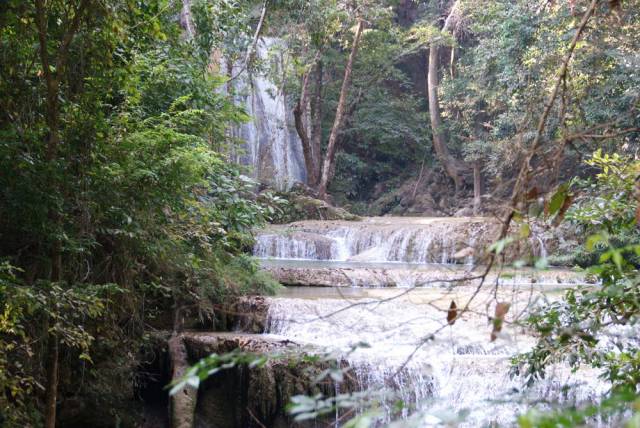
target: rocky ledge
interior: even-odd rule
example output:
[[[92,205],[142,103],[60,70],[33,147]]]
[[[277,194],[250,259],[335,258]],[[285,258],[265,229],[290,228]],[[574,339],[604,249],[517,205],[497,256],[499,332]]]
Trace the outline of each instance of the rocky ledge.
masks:
[[[301,394],[312,396],[319,393],[329,396],[335,395],[336,384],[332,381],[313,382],[321,372],[329,367],[329,362],[314,358],[304,358],[315,351],[288,340],[263,335],[242,333],[187,332],[169,339],[169,352],[172,362],[172,379],[183,377],[188,366],[211,354],[224,354],[234,351],[271,356],[263,366],[251,368],[240,365],[217,372],[201,383],[197,391],[188,387],[171,397],[172,427],[177,428],[203,428],[268,427],[281,428],[294,426],[311,427],[323,422],[317,419],[309,423],[295,423],[285,410],[287,404],[293,396]],[[356,389],[354,385],[350,385],[347,380],[339,386],[342,392]]]
[[[345,287],[417,287],[462,286],[475,284],[483,271],[482,267],[441,265],[415,265],[383,263],[333,263],[308,261],[262,260],[262,269],[267,271],[283,285],[300,286]],[[566,269],[553,269],[538,271],[532,269],[524,268],[519,270],[508,269],[490,272],[487,276],[486,281],[493,283],[497,280],[506,286],[525,286],[533,284],[543,287],[550,288],[572,285],[590,283],[584,272]]]

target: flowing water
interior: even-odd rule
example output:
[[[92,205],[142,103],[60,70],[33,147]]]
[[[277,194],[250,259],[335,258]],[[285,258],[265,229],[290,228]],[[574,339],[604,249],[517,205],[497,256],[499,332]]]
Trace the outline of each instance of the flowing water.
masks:
[[[395,417],[417,417],[417,426],[435,426],[456,421],[457,416],[464,415],[462,426],[513,426],[517,415],[534,406],[544,409],[559,403],[589,403],[606,392],[607,385],[598,380],[598,372],[582,367],[576,374],[564,366],[554,366],[546,378],[538,381],[530,388],[524,388],[527,379],[510,375],[511,357],[531,349],[536,341],[517,324],[530,308],[560,296],[562,289],[585,280],[574,273],[553,270],[541,273],[531,269],[511,270],[507,276],[492,271],[480,289],[479,268],[471,266],[479,246],[488,244],[496,225],[483,219],[404,219],[382,218],[355,222],[302,222],[270,229],[259,235],[254,253],[263,259],[263,268],[273,271],[300,272],[300,278],[312,272],[340,272],[337,276],[326,275],[321,278],[337,282],[339,277],[360,272],[374,272],[365,281],[330,284],[342,287],[289,287],[280,295],[269,300],[267,333],[334,351],[349,363],[352,374],[362,389],[393,391],[393,398],[382,401],[381,409],[387,422]],[[490,321],[498,302],[510,304],[503,328],[493,342],[490,338],[493,325]],[[452,302],[468,309],[452,326],[447,322],[447,312]],[[535,234],[531,240],[539,255],[546,255],[545,241]],[[377,283],[371,279],[381,272],[395,280]],[[406,405],[399,415],[394,404],[399,399]],[[309,285],[318,285],[318,275],[310,275]],[[397,288],[363,288],[363,286],[391,285]],[[419,277],[442,280],[416,282]],[[474,247],[460,257],[459,251]],[[365,342],[367,347],[352,347]]]
[[[242,106],[251,118],[251,120],[233,130],[233,137],[242,141],[242,149],[236,152],[235,160],[242,164],[251,166],[255,178],[280,190],[289,189],[294,183],[307,181],[301,142],[295,129],[290,102],[284,88],[284,83],[278,86],[272,82],[283,76],[283,71],[286,67],[287,58],[282,40],[271,37],[260,37],[256,46],[256,62],[260,61],[263,67],[250,73],[244,70],[244,64],[238,63],[233,65],[232,75],[239,75],[232,82],[235,95],[234,100],[236,104]],[[223,58],[222,69],[227,67]]]
[[[383,403],[386,421],[391,418],[395,400],[400,399],[407,407],[400,415],[405,417],[416,410],[424,411],[420,426],[429,426],[452,419],[461,412],[469,412],[462,426],[512,425],[517,414],[526,411],[533,401],[563,402],[589,402],[605,392],[606,386],[596,381],[598,374],[585,368],[578,377],[567,368],[557,366],[546,379],[539,381],[529,391],[524,388],[525,379],[509,376],[510,357],[531,348],[534,340],[512,324],[505,327],[496,340],[490,342],[491,326],[488,320],[495,306],[495,297],[492,292],[483,292],[476,296],[468,312],[452,325],[448,325],[446,317],[451,300],[463,307],[475,291],[470,286],[451,290],[428,288],[408,290],[350,289],[292,287],[270,301],[267,332],[304,344],[315,345],[335,352],[347,360],[359,385],[372,390],[391,389],[396,395]],[[534,304],[541,294],[527,286],[498,293],[498,299],[512,304],[506,321],[513,322],[528,305]],[[369,346],[351,351],[352,345],[365,342]],[[551,298],[557,295],[557,289],[546,291]]]
[[[306,221],[280,226],[273,226],[258,234],[253,254],[262,258],[349,261],[435,263],[463,263],[472,264],[474,260],[474,253],[471,249],[486,248],[497,231],[499,224],[491,219],[483,218],[464,218],[377,217],[358,221]],[[527,247],[534,256],[546,255],[546,238],[541,234],[534,233],[526,242]]]

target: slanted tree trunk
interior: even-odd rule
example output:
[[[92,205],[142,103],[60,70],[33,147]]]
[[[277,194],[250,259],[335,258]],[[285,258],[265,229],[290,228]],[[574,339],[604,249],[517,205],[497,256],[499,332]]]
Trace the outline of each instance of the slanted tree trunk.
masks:
[[[253,37],[252,42],[246,52],[244,62],[241,66],[237,73],[230,78],[230,80],[234,80],[240,76],[244,71],[248,69],[253,62],[256,54],[257,44],[263,29],[267,11],[268,0],[264,0],[262,6],[261,10],[261,14]]]
[[[356,56],[361,36],[364,29],[364,21],[360,18],[359,20],[350,55],[346,66],[337,108],[324,159],[318,192],[320,199],[326,199],[327,195],[327,189],[333,175],[335,155],[337,148],[337,141],[338,135],[341,130],[345,114],[345,107],[349,88],[350,88],[353,63]]]
[[[466,168],[462,162],[456,159],[450,154],[447,144],[447,137],[442,128],[438,91],[439,79],[438,81],[439,58],[439,48],[435,43],[429,48],[428,73],[427,84],[429,108],[430,119],[433,137],[433,144],[436,155],[447,173],[454,182],[457,193],[462,188],[464,181],[462,174]],[[459,0],[454,3],[445,23],[443,31],[452,31],[459,11]]]

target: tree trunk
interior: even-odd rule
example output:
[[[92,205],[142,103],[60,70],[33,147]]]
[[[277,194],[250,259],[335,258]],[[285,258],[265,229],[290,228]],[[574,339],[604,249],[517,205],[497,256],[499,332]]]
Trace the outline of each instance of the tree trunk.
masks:
[[[451,48],[450,57],[450,75],[452,79],[455,78],[456,71],[455,64],[456,52],[455,47],[453,47]]]
[[[636,222],[636,227],[640,229],[640,175],[639,175],[635,177],[634,185],[634,189],[633,194],[637,204],[635,216]]]
[[[464,183],[462,173],[465,168],[461,162],[451,156],[447,146],[447,139],[445,133],[443,132],[438,93],[438,88],[439,82],[438,78],[439,60],[439,47],[434,44],[429,48],[428,72],[427,85],[429,110],[433,139],[433,144],[436,155],[442,164],[446,172],[454,182],[457,193],[461,189]],[[453,31],[455,24],[459,17],[459,1],[456,1],[452,7],[443,27],[443,31]]]
[[[314,94],[312,104],[312,121],[311,138],[312,150],[314,161],[314,168],[313,172],[315,184],[319,183],[321,172],[322,146],[322,126],[323,104],[322,94],[323,86],[323,64],[321,59],[317,62],[316,73],[316,82],[314,90]]]
[[[57,396],[59,380],[58,374],[59,368],[59,341],[57,335],[49,332],[50,327],[49,322],[48,318],[44,325],[48,337],[47,342],[47,351],[45,368],[46,372],[45,401],[45,428],[55,428],[56,424],[57,404]],[[59,240],[53,243],[51,254],[51,261],[50,282],[58,282],[63,278],[62,265],[62,254]],[[54,210],[49,213],[50,220],[57,224],[60,220],[59,216]]]
[[[318,192],[321,199],[326,199],[327,195],[327,188],[333,176],[335,155],[337,148],[337,140],[344,118],[344,113],[348,91],[350,87],[353,63],[356,56],[360,40],[364,27],[364,21],[360,19],[353,42],[352,49],[346,66],[337,108],[324,159]]]
[[[197,390],[188,386],[170,396],[170,406],[171,428],[193,428],[195,420],[195,409],[197,402]],[[176,381],[183,378],[189,368],[187,351],[182,336],[174,332],[174,334],[168,342],[168,348],[171,364],[172,381]]]
[[[182,27],[186,32],[188,39],[192,39],[195,35],[195,31],[193,26],[193,22],[191,10],[191,0],[182,0],[182,7],[179,20]]]
[[[481,164],[479,160],[476,160],[473,165],[474,181],[474,205],[473,210],[476,217],[479,213],[481,206],[481,198],[483,190],[482,188],[483,184],[482,181],[482,177]]]
[[[442,129],[440,110],[438,95],[438,64],[439,66],[438,56],[439,50],[437,46],[432,46],[429,51],[428,77],[427,82],[429,109],[430,118],[433,137],[433,143],[434,149],[438,158],[442,164],[446,172],[454,182],[457,193],[462,188],[463,180],[459,169],[454,158],[450,154],[446,142],[446,137]]]
[[[59,380],[58,377],[59,350],[59,345],[57,336],[54,334],[48,334],[47,354],[46,373],[45,408],[45,417],[44,428],[55,428],[56,424],[57,392]]]
[[[236,74],[231,77],[230,80],[234,80],[240,76],[243,72],[249,68],[255,57],[258,40],[260,37],[264,24],[267,11],[267,5],[268,1],[264,0],[262,5],[261,14],[253,37],[252,42],[248,49],[246,53],[244,62],[241,67]]]
[[[46,98],[45,117],[49,135],[46,144],[46,159],[50,164],[58,158],[61,138],[60,115],[61,82],[66,68],[71,44],[80,27],[83,18],[90,5],[91,0],[82,0],[78,3],[74,2],[69,14],[71,18],[55,50],[55,55],[51,56],[49,50],[51,44],[49,39],[47,2],[43,0],[35,0],[35,23],[38,34],[39,52],[46,89]],[[59,378],[59,341],[57,335],[49,332],[49,324],[47,320],[45,330],[48,337],[47,344],[44,428],[56,428],[56,413]],[[54,238],[50,250],[51,263],[50,282],[58,282],[63,281],[62,244],[59,238]],[[52,207],[48,211],[49,221],[57,227],[61,227],[62,214]],[[51,178],[51,191],[60,191],[60,185],[53,174]]]
[[[311,139],[305,125],[305,117],[309,109],[309,87],[312,68],[304,74],[300,98],[296,104],[293,111],[296,130],[302,143],[303,153],[307,175],[307,185],[312,188],[317,187],[316,161],[312,144]],[[315,57],[318,59],[320,53]]]

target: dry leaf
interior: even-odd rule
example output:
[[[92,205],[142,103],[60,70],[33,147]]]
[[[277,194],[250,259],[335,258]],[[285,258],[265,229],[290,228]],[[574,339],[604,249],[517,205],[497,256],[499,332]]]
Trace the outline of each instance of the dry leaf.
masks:
[[[449,309],[447,313],[447,321],[449,325],[453,325],[455,323],[458,313],[456,302],[452,300]]]
[[[534,200],[538,198],[538,197],[541,193],[537,186],[535,186],[530,189],[529,190],[526,195],[526,200]]]
[[[504,319],[505,316],[508,312],[510,308],[510,304],[503,302],[498,302],[495,309],[495,314],[493,320],[492,318],[493,329],[491,333],[491,342],[495,341],[499,332],[501,332]]]

